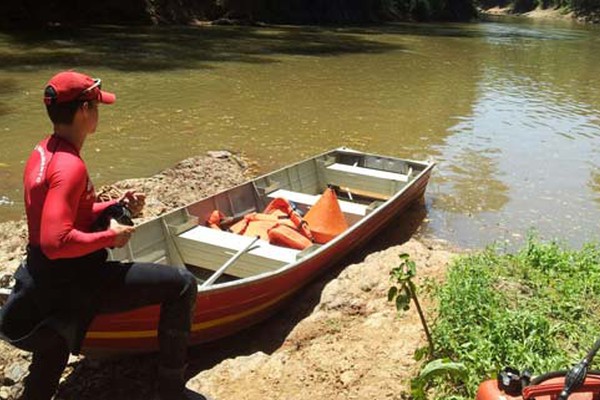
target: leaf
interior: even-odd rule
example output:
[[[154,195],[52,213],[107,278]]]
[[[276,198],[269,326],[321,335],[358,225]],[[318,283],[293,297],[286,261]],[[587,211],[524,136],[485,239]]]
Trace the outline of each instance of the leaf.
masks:
[[[405,293],[403,294],[399,294],[396,298],[396,307],[397,311],[402,311],[400,310],[406,311],[409,304],[410,299]]]
[[[403,253],[399,255],[399,258],[402,260],[408,260],[410,257],[408,253]]]
[[[443,375],[447,375],[459,378],[460,379],[466,377],[467,369],[464,364],[460,363],[453,362],[448,359],[438,359],[432,361],[425,366],[422,370],[420,374],[417,379],[425,383],[429,383],[434,377]]]
[[[426,393],[425,391],[423,382],[417,379],[413,379],[411,382],[411,390],[412,398],[415,400],[426,400]]]
[[[424,346],[417,349],[414,354],[414,359],[415,361],[419,361],[429,354],[429,348],[426,346]]]
[[[415,262],[411,260],[412,261],[407,261],[407,273],[410,277],[414,277],[416,274],[416,264]]]
[[[396,296],[398,292],[398,291],[397,287],[393,286],[389,288],[388,295],[388,301],[392,301]]]

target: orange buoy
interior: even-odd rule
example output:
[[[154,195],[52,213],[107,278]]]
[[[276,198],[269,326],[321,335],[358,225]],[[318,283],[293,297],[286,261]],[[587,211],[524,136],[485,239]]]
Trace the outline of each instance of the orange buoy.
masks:
[[[323,244],[328,242],[347,229],[348,225],[342,212],[335,193],[331,188],[327,188],[313,207],[309,210],[304,219],[308,223],[310,230],[314,237],[315,243]]]

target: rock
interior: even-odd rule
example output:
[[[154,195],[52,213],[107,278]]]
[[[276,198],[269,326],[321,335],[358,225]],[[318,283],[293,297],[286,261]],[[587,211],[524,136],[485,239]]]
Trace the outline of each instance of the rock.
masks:
[[[4,374],[5,378],[5,382],[10,382],[11,386],[18,382],[22,381],[28,373],[28,364],[24,362],[13,362],[9,367],[5,369]]]
[[[360,289],[365,292],[369,292],[375,288],[379,285],[380,281],[379,277],[374,277],[370,276],[372,277],[366,277],[365,281],[363,281],[360,285]]]
[[[22,398],[23,393],[24,389],[24,385],[21,383],[17,383],[17,384],[11,387],[9,393],[9,399],[18,399]]]
[[[8,271],[15,271],[19,266],[20,265],[23,258],[21,255],[17,254],[14,259],[9,259],[5,266],[6,266]],[[20,247],[19,245],[17,247],[17,251]]]
[[[9,399],[10,393],[10,388],[5,386],[1,386],[3,387],[0,387],[0,399],[5,400]]]
[[[81,356],[79,356],[69,355],[69,359],[68,360],[67,365],[72,366],[77,363],[80,362],[83,357]]]
[[[374,329],[378,329],[383,327],[391,323],[391,321],[389,317],[383,312],[379,312],[371,315],[364,321],[364,324],[369,327]]]
[[[356,374],[352,371],[344,371],[340,376],[340,382],[345,386],[347,386],[355,380],[355,376]]]
[[[12,278],[12,274],[6,273],[7,274],[2,274],[0,277],[0,288],[9,288],[11,283]]]
[[[219,159],[223,159],[231,157],[232,154],[228,151],[208,151],[207,153],[210,157]]]
[[[238,365],[235,372],[240,375],[247,374],[255,371],[268,360],[268,356],[262,352],[257,352],[251,355],[238,357],[235,360]]]

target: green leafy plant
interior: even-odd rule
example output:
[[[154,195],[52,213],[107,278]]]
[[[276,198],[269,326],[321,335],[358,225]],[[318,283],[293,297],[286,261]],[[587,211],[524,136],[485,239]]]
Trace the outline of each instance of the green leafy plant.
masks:
[[[432,327],[432,333],[436,346],[436,355],[464,365],[466,372],[460,381],[433,377],[435,383],[435,398],[473,399],[480,383],[487,379],[493,379],[502,368],[509,366],[522,370],[526,368],[537,374],[568,368],[578,361],[595,341],[600,331],[598,312],[600,308],[600,245],[590,243],[579,250],[567,249],[555,242],[543,243],[531,235],[523,248],[513,254],[507,254],[494,247],[456,259],[448,269],[446,281],[433,290],[437,308],[436,320]]]
[[[461,380],[467,375],[467,369],[463,364],[454,362],[448,359],[437,359],[430,362],[423,367],[418,377],[417,377],[411,381],[411,393],[414,400],[423,400],[427,399],[426,386],[439,377],[443,377],[444,379],[453,378]]]
[[[390,276],[393,283],[388,292],[388,301],[394,301],[398,312],[410,310],[410,300],[414,301],[416,307],[427,338],[429,346],[429,355],[433,357],[434,348],[434,344],[423,312],[417,297],[417,288],[412,280],[416,275],[416,264],[406,252],[399,256],[401,261],[399,265],[391,270]]]

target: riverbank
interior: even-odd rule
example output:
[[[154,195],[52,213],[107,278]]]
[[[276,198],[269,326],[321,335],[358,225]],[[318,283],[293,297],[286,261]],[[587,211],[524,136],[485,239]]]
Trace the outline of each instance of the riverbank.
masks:
[[[309,397],[318,398],[345,399],[362,397],[400,399],[409,386],[409,379],[416,374],[419,365],[413,358],[414,351],[426,343],[417,313],[413,309],[402,315],[397,314],[393,305],[387,302],[390,269],[398,264],[400,253],[409,253],[419,268],[419,279],[443,279],[445,268],[453,254],[444,243],[411,241],[373,253],[363,259],[347,260],[335,270],[309,286],[286,308],[268,321],[235,337],[192,349],[189,386],[207,393],[218,399],[297,399]],[[147,209],[142,218],[151,218],[173,208],[239,183],[255,173],[251,163],[230,153],[216,152],[210,155],[188,159],[150,178],[127,180],[97,190],[102,197],[117,197],[119,191],[139,187],[148,194]],[[113,361],[99,361],[73,356],[63,376],[57,399],[145,399],[152,395],[156,364],[155,355],[150,355]],[[30,361],[30,355],[0,342],[0,400],[17,399]],[[21,259],[26,237],[24,221],[0,224],[0,275],[12,273]]]
[[[567,10],[560,8],[545,8],[538,7],[535,9],[527,12],[519,13],[514,13],[512,7],[494,7],[489,9],[481,10],[479,11],[485,16],[514,16],[542,20],[555,20],[572,21],[574,20],[581,23],[600,23],[600,14],[594,14],[578,15],[572,11]]]

